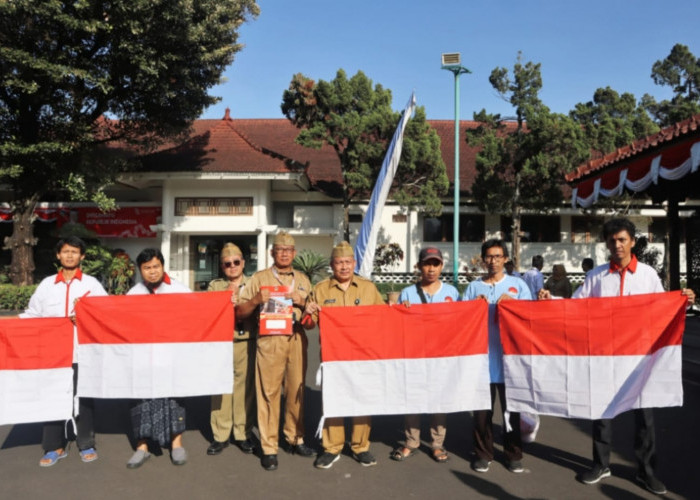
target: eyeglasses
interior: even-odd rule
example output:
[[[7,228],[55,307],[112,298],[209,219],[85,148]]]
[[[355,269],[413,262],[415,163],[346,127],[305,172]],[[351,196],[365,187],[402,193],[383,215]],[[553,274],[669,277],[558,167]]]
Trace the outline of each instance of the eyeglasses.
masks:
[[[502,254],[498,255],[488,255],[484,256],[483,260],[489,262],[487,261],[491,261],[500,260],[504,258],[504,255]]]
[[[294,247],[280,247],[276,246],[272,249],[277,252],[280,253],[293,253],[295,249]]]
[[[223,264],[225,268],[229,268],[233,266],[238,266],[240,265],[242,261],[240,260],[235,260],[233,261],[227,261],[223,262]]]

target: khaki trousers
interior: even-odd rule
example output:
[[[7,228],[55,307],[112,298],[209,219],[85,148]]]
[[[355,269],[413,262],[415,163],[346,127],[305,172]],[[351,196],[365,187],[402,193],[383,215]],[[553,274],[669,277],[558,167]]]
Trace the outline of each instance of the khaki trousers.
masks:
[[[279,432],[281,397],[284,389],[284,424],[283,431],[286,441],[292,445],[303,443],[304,432],[303,415],[303,401],[307,363],[307,339],[305,333],[295,332],[292,336],[274,335],[259,337],[257,341],[256,372],[256,389],[258,413],[258,427],[260,432],[262,452],[266,455],[277,454],[279,442]]]
[[[446,414],[433,414],[431,417],[430,431],[431,439],[431,445],[432,449],[443,449],[446,432]],[[405,426],[406,448],[416,449],[420,447],[420,421],[421,415],[418,414],[414,415],[405,415]]]
[[[325,419],[322,435],[322,443],[325,452],[333,454],[340,454],[345,444],[345,425],[343,417]],[[351,417],[352,427],[350,446],[352,451],[357,454],[368,451],[370,446],[369,438],[371,427],[371,419],[368,415],[361,417]]]
[[[233,350],[234,358],[233,362],[234,374],[233,393],[212,396],[210,421],[214,439],[219,442],[227,442],[233,433],[234,440],[241,441],[250,437],[252,428],[256,421],[257,415],[255,409],[255,340],[247,339],[233,342]]]

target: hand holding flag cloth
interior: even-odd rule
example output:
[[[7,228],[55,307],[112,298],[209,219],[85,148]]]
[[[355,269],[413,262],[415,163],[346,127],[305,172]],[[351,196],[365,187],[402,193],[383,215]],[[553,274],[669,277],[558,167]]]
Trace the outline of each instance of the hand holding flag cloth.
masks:
[[[322,386],[324,417],[337,417],[394,414],[445,413],[490,408],[488,361],[487,305],[485,301],[434,303],[429,305],[391,306],[330,307],[321,309],[320,326],[323,380]]]
[[[78,326],[80,365],[78,385],[78,396],[104,398],[146,398],[179,397],[231,393],[233,385],[233,331],[234,319],[230,291],[219,292],[93,297],[82,299],[76,304],[76,317]]]
[[[681,406],[683,402],[681,346],[687,299],[678,292],[670,292],[618,297],[539,301],[504,301],[497,305],[503,349],[507,403],[509,410],[531,412],[573,418],[595,419],[610,418],[630,409],[653,407]]]

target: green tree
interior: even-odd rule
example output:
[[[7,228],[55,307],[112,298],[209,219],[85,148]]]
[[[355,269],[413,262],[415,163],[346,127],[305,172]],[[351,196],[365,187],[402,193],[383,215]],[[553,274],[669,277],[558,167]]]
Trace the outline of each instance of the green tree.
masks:
[[[577,104],[569,114],[576,122],[582,125],[587,139],[592,150],[604,154],[611,152],[620,147],[626,146],[637,140],[657,132],[659,128],[653,121],[644,108],[636,102],[634,95],[630,93],[619,94],[609,87],[596,89],[592,101]]]
[[[676,44],[665,59],[656,61],[652,67],[651,77],[657,85],[671,87],[674,95],[671,99],[658,102],[650,95],[645,94],[642,99],[643,105],[662,127],[667,126],[686,119],[700,112],[700,58],[695,57],[686,45]]]
[[[11,277],[15,284],[31,283],[34,266],[32,248],[36,241],[33,235],[33,211],[38,200],[64,199],[91,200],[106,210],[114,205],[102,190],[123,168],[123,154],[117,154],[118,147],[145,147],[185,131],[206,107],[218,101],[207,91],[219,82],[223,71],[241,47],[237,42],[237,29],[248,17],[257,15],[258,7],[253,0],[133,0],[126,2],[35,0],[0,1],[0,181],[12,188],[13,235],[5,240],[5,248],[12,251]]]
[[[581,127],[567,116],[553,113],[540,101],[539,94],[542,84],[540,65],[529,62],[523,64],[519,53],[511,77],[507,68],[495,68],[490,75],[490,83],[515,109],[515,123],[506,121],[499,115],[490,114],[483,110],[475,114],[474,119],[480,123],[477,128],[467,131],[467,143],[480,148],[476,158],[477,173],[471,193],[480,208],[486,212],[512,216],[512,255],[516,268],[520,265],[521,216],[523,210],[546,211],[558,205],[563,201],[562,186],[564,173],[588,159],[589,151]]]
[[[342,196],[344,211],[344,239],[349,242],[349,206],[353,201],[369,197],[374,185],[390,140],[401,116],[391,109],[391,92],[378,84],[373,87],[372,81],[360,71],[349,79],[341,68],[333,81],[314,81],[301,74],[294,75],[288,89],[283,93],[282,113],[301,130],[295,141],[306,147],[319,148],[326,144],[335,150],[342,169]],[[393,199],[402,205],[411,208],[418,207],[430,214],[439,214],[442,206],[440,196],[447,192],[448,182],[440,150],[440,142],[436,132],[426,123],[424,107],[417,107],[415,114],[406,127],[401,158],[392,188]]]

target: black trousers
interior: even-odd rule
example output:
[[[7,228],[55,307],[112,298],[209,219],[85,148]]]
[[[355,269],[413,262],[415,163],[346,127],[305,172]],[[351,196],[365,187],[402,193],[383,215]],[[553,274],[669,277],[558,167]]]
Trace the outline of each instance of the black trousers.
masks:
[[[656,463],[655,448],[655,434],[653,416],[653,412],[651,408],[633,410],[635,423],[634,451],[638,464],[639,472],[646,477],[653,476]],[[604,467],[609,467],[612,444],[612,419],[605,419],[593,421],[593,454],[594,464]]]
[[[490,461],[494,460],[493,433],[493,427],[492,423],[494,402],[497,392],[498,394],[501,407],[504,413],[506,409],[505,396],[505,384],[501,383],[497,384],[490,384],[491,402],[491,410],[478,410],[473,412],[474,425],[473,436],[475,451],[478,458],[484,459]],[[520,425],[520,414],[511,411],[509,420],[512,430],[507,433],[504,415],[504,453],[507,461],[510,462],[522,459],[522,445]]]
[[[76,439],[78,448],[83,450],[95,447],[94,420],[94,400],[91,398],[79,398],[79,415],[76,419],[77,433]],[[66,425],[71,426],[64,421],[54,421],[52,422],[46,422],[43,427],[42,446],[46,452],[66,447],[67,443],[66,430]],[[77,388],[78,365],[73,363],[73,386],[74,395]]]

